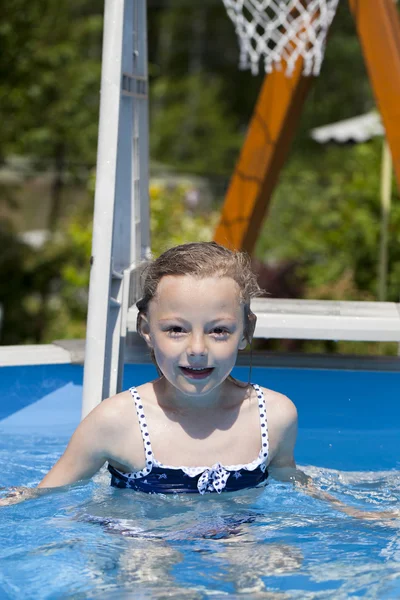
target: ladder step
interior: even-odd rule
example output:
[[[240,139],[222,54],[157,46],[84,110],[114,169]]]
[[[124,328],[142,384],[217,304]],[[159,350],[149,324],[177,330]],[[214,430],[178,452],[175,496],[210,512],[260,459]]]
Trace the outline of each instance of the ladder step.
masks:
[[[123,280],[123,273],[112,270],[111,275],[113,279]]]
[[[111,308],[119,308],[121,307],[121,303],[112,297],[109,298],[109,303]]]
[[[143,76],[136,75],[132,73],[123,72],[122,77],[122,93],[125,95],[138,98],[147,99],[148,87],[147,77]]]

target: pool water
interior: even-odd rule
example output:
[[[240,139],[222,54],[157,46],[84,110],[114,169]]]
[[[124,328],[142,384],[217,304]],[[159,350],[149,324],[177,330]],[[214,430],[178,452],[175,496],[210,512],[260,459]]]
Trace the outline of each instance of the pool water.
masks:
[[[336,511],[329,503],[312,498],[296,487],[271,480],[265,488],[216,496],[148,496],[134,491],[109,488],[109,474],[104,469],[87,485],[79,484],[14,506],[0,507],[0,599],[105,598],[207,598],[220,595],[226,598],[333,598],[400,598],[400,520],[361,520]],[[300,424],[297,460],[303,470],[313,478],[315,484],[351,506],[370,511],[399,509],[400,486],[398,373],[317,371],[273,369],[257,369],[253,380],[289,394],[299,407]],[[41,373],[43,389],[33,370],[8,372],[1,381],[17,412],[5,402],[0,428],[0,484],[6,489],[14,485],[35,486],[63,451],[79,415],[81,372],[59,368]]]

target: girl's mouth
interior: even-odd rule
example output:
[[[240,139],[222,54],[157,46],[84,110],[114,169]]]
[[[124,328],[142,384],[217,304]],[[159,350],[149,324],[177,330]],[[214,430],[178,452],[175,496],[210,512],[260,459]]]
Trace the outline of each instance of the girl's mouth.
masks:
[[[213,368],[202,368],[186,367],[180,366],[182,367],[179,367],[181,371],[187,378],[194,379],[204,379],[211,375]]]

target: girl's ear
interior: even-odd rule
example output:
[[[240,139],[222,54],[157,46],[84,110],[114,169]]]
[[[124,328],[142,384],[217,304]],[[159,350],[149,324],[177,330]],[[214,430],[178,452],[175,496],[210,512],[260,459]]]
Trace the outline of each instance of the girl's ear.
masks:
[[[152,348],[152,346],[149,323],[147,316],[143,313],[139,312],[137,318],[137,326],[136,330],[146,342],[149,348]]]
[[[246,333],[244,333],[241,341],[240,342],[238,349],[240,350],[244,350],[247,346],[248,342],[246,337]]]
[[[253,338],[256,326],[257,318],[255,314],[251,310],[249,305],[245,305],[245,316],[244,337],[245,343],[244,348],[240,345],[238,349],[244,349],[247,345],[252,343]]]

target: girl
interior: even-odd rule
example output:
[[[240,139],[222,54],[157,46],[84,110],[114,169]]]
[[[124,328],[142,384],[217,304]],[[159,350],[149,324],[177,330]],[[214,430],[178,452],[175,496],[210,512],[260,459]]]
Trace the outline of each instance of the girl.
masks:
[[[257,319],[250,309],[251,298],[261,293],[246,256],[229,250],[213,242],[186,244],[167,250],[145,270],[143,296],[138,302],[137,330],[147,343],[159,372],[159,378],[103,401],[80,423],[61,458],[39,484],[43,490],[17,490],[0,501],[0,505],[10,504],[91,477],[107,462],[113,486],[153,493],[221,493],[265,485],[268,476],[301,484],[309,495],[328,501],[349,515],[367,519],[398,518],[398,511],[372,512],[360,511],[343,503],[313,485],[311,479],[296,469],[293,453],[297,434],[297,414],[295,406],[286,396],[253,384],[236,381],[230,374],[235,364],[237,353],[251,343]]]
[[[239,350],[243,350],[252,341],[256,318],[250,309],[250,300],[261,292],[247,259],[242,253],[235,253],[213,242],[185,244],[168,250],[150,265],[145,273],[142,299],[137,303],[138,313],[137,329],[149,347],[160,374],[158,379],[105,400],[86,417],[76,430],[64,454],[38,486],[48,488],[61,486],[92,477],[107,461],[112,485],[146,492],[179,493],[219,493],[264,485],[270,471],[286,476],[295,468],[293,453],[297,429],[297,413],[294,405],[286,396],[257,386],[237,381],[230,376]]]

